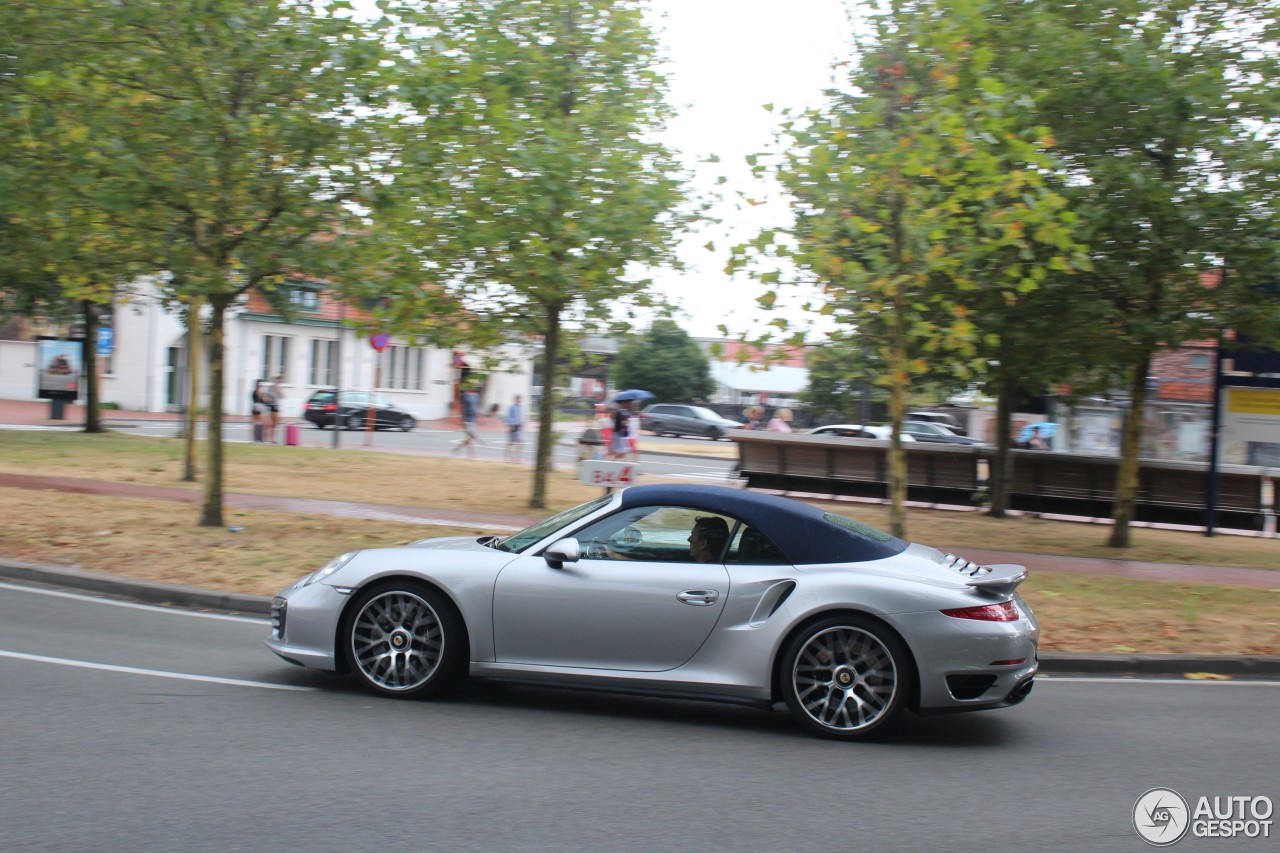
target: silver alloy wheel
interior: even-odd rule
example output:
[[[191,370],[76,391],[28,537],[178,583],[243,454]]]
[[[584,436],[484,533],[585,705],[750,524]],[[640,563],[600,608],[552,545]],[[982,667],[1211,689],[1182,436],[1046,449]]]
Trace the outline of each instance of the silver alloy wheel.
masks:
[[[416,690],[431,680],[439,668],[443,659],[446,639],[439,613],[425,599],[409,591],[392,589],[375,596],[365,603],[355,615],[350,632],[351,653],[354,664],[370,683],[387,692],[403,692]]]
[[[805,714],[821,726],[834,732],[852,733],[874,725],[893,705],[899,685],[898,668],[891,652],[876,635],[860,628],[838,625],[813,634],[797,653],[791,678],[796,696]]]

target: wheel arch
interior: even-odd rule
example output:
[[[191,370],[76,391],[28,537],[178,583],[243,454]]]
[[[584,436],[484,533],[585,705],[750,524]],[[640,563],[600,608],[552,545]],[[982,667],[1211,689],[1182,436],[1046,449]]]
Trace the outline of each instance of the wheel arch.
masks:
[[[795,625],[781,637],[774,650],[770,666],[770,683],[771,699],[774,703],[783,701],[781,686],[781,669],[783,653],[794,638],[819,622],[832,617],[844,615],[856,616],[875,623],[898,640],[907,651],[912,669],[906,706],[914,712],[919,708],[921,686],[920,681],[921,667],[914,648],[898,630],[879,615],[859,608],[846,606],[833,608],[813,613]]]
[[[460,626],[467,661],[472,660],[470,629],[460,607],[452,595],[439,584],[429,579],[417,575],[401,573],[381,576],[363,585],[349,596],[343,607],[340,617],[336,622],[333,640],[335,653],[334,658],[335,672],[344,675],[349,674],[353,669],[349,651],[343,641],[348,626],[354,615],[355,604],[362,594],[373,588],[393,588],[399,586],[412,585],[423,586],[438,594]]]

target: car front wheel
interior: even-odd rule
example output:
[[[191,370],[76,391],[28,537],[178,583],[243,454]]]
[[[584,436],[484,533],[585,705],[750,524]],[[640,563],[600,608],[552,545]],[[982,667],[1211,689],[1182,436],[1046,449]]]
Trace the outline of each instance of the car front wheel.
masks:
[[[710,427],[706,432],[706,437],[713,441],[718,441],[723,435],[722,431],[716,427]]]
[[[437,592],[421,584],[402,582],[375,587],[362,593],[354,603],[344,634],[344,640],[351,667],[361,682],[374,692],[397,697],[426,696],[439,693],[456,675],[464,659],[465,633],[453,611]]]
[[[399,423],[399,429],[404,432],[409,432],[413,430],[416,424],[414,418],[409,416],[404,416]]]
[[[846,614],[826,618],[806,628],[787,644],[780,659],[780,679],[783,697],[791,713],[801,725],[822,736],[852,741],[869,735],[897,716],[906,704],[914,672],[912,657],[900,639],[883,625],[860,615]]]

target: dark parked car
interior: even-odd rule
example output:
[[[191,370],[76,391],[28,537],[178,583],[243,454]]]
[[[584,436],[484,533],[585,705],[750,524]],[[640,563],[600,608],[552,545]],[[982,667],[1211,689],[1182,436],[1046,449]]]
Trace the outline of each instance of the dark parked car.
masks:
[[[715,440],[725,437],[729,430],[742,426],[739,422],[726,418],[707,408],[690,405],[666,404],[655,404],[647,407],[641,412],[642,428],[657,435],[668,434],[677,436],[688,435],[702,436]]]
[[[903,433],[912,435],[916,441],[921,442],[944,443],[966,445],[980,445],[985,442],[969,437],[958,435],[950,429],[939,424],[919,421],[904,420],[901,427]]]
[[[315,392],[308,400],[304,409],[304,418],[320,429],[328,428],[336,423],[345,429],[366,429],[370,407],[374,409],[375,429],[398,429],[405,432],[411,431],[416,426],[417,418],[413,413],[393,403],[382,396],[362,391],[346,391],[338,392],[328,389]]]

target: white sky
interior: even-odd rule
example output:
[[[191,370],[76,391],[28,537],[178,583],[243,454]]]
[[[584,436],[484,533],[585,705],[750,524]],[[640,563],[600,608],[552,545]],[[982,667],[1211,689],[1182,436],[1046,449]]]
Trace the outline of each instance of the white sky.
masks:
[[[831,81],[832,62],[850,57],[849,29],[841,0],[649,0],[656,15],[666,16],[654,22],[669,59],[670,100],[677,112],[663,141],[684,154],[687,164],[716,153],[721,163],[699,168],[695,188],[709,194],[719,174],[729,179],[720,189],[727,199],[712,212],[723,222],[706,226],[683,242],[680,255],[690,268],[685,274],[659,272],[655,277],[662,292],[686,312],[676,320],[693,336],[719,337],[718,325],[727,324],[731,334],[762,326],[776,315],[759,310],[755,301],[765,288],[742,275],[732,279],[723,272],[731,245],[749,240],[762,229],[788,220],[786,200],[752,179],[744,157],[767,149],[783,109],[816,105]],[[766,204],[737,210],[734,190],[742,190],[755,199],[768,199]],[[794,321],[803,316],[792,310],[784,314]],[[772,114],[762,107],[766,104],[776,105]],[[714,252],[703,247],[713,241]]]

